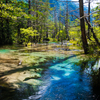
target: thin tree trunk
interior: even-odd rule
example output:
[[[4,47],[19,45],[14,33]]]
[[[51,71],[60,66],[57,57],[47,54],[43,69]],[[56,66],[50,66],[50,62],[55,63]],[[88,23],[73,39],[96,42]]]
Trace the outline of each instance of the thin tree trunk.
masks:
[[[6,44],[9,44],[10,43],[10,39],[11,35],[9,29],[10,31],[9,22],[9,18],[7,18],[6,21],[6,30],[7,38],[6,36],[7,39]],[[8,0],[6,0],[6,5],[8,2]]]
[[[31,6],[31,2],[32,1],[28,0],[28,4],[29,6],[28,10],[28,14],[31,14],[31,10],[30,12]],[[31,27],[31,23],[30,19],[28,19],[28,23],[27,27]]]
[[[41,27],[41,31],[40,35],[39,42],[41,42],[42,34],[42,24]]]
[[[17,24],[18,22],[17,28],[18,35],[17,38],[18,39],[17,42],[19,45],[21,41],[19,41],[20,39],[20,34],[21,36],[20,31],[20,25],[19,21],[20,22],[17,18]]]
[[[38,30],[38,13],[36,12],[36,19],[37,17],[36,22],[36,27],[37,25],[36,30]],[[39,11],[38,10],[38,4],[37,0],[36,1],[36,11]]]
[[[54,37],[53,37],[54,39],[58,31],[56,30],[58,30],[57,27],[57,16],[56,12],[56,8],[55,6],[54,13],[54,18],[55,28]]]
[[[67,1],[66,10],[66,15],[65,19],[66,17],[65,22],[66,22],[65,25],[66,37],[69,41],[69,37],[68,28],[68,3]]]
[[[91,40],[90,37],[90,26],[88,24],[88,39]],[[90,14],[90,0],[88,2],[88,15]],[[90,22],[90,16],[88,16],[88,20],[89,24]]]
[[[36,19],[37,17],[36,22],[36,30],[38,31],[39,30],[38,21],[38,15],[39,17],[38,12],[36,12]],[[38,4],[37,0],[35,1],[36,3],[36,11],[38,11]],[[38,36],[36,36],[35,44],[36,43],[38,42]]]
[[[85,27],[85,23],[84,18],[81,18],[80,21],[81,30],[82,38],[83,45],[84,53],[87,54],[89,53],[88,48],[88,46],[86,36]],[[80,13],[80,17],[84,16],[83,4],[83,0],[79,0]]]
[[[48,38],[48,27],[46,27],[47,29],[46,34],[46,38]]]
[[[1,42],[0,40],[0,45],[3,45],[5,41],[4,42],[5,39],[3,26],[3,18],[1,17],[2,15],[2,13],[0,13],[0,38]],[[0,7],[1,12],[2,11],[2,7]],[[1,5],[1,0],[0,3]]]
[[[98,46],[99,45],[100,47],[100,44],[98,38],[97,38],[91,25],[88,21],[87,18],[85,18],[86,22],[90,28],[92,33],[93,33],[93,37],[95,40]]]
[[[60,9],[59,16],[59,32],[58,39],[59,41],[59,37],[61,28],[60,24],[61,20],[61,11]],[[62,38],[63,37],[60,37],[60,41]]]

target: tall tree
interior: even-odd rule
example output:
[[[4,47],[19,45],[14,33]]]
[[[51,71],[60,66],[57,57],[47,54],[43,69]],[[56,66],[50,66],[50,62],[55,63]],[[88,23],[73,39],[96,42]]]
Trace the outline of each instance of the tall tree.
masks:
[[[57,15],[56,6],[55,4],[54,11],[54,17],[55,29],[54,36],[53,36],[55,39],[55,35],[56,35],[58,31],[57,20]]]
[[[8,43],[11,36],[10,32],[9,29],[10,31],[9,22],[9,18],[7,18],[6,21],[6,28],[7,36],[8,40],[7,38],[8,42],[7,40]],[[8,4],[9,0],[6,0],[6,4]],[[9,36],[10,36],[10,37],[9,38]]]
[[[88,0],[88,15],[90,14],[90,0]],[[88,24],[88,38],[90,41],[90,26]],[[90,22],[90,16],[88,16],[88,20],[89,24]]]
[[[69,37],[68,28],[68,1],[65,2],[67,2],[66,7],[66,11],[65,24],[65,29],[66,33],[66,37],[69,41]]]
[[[28,0],[28,6],[29,4],[28,13],[30,16],[31,12],[31,0]],[[28,19],[28,23],[27,27],[31,27],[31,23],[30,19]]]
[[[88,52],[88,47],[86,35],[85,28],[85,22],[83,17],[84,15],[83,4],[83,0],[79,0],[79,4],[80,14],[80,19],[81,17],[80,21],[81,33],[82,37],[83,47],[85,54],[88,54],[89,50]]]

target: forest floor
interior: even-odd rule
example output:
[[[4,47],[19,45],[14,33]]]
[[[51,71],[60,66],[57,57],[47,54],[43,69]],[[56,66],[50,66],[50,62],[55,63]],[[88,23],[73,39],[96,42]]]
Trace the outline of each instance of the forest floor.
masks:
[[[55,44],[49,45],[44,45],[36,44],[38,45],[34,45],[31,47],[24,47],[23,49],[15,50],[17,51],[13,51],[6,53],[2,53],[1,51],[0,56],[0,80],[3,80],[1,81],[0,82],[0,86],[5,87],[9,87],[8,83],[9,84],[13,84],[11,85],[15,88],[20,88],[20,83],[25,83],[34,85],[38,85],[41,84],[41,81],[37,79],[41,77],[41,74],[44,69],[42,67],[38,67],[40,66],[44,63],[47,63],[45,62],[52,60],[57,58],[55,57],[61,57],[63,55],[68,56],[70,55],[74,55],[83,54],[83,50],[79,50],[75,47],[71,46],[69,47],[64,45],[60,46],[62,45],[53,45]],[[4,48],[0,49],[2,50],[6,49]],[[64,57],[64,56],[63,56],[62,60]],[[18,63],[21,62],[21,64]]]

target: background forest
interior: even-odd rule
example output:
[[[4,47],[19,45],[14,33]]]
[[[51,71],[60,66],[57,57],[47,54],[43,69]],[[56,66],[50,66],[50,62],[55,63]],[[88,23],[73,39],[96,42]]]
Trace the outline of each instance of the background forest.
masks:
[[[79,2],[77,1],[69,1],[47,0],[1,0],[0,3],[0,45],[15,44],[22,44],[26,45],[29,43],[41,43],[45,41],[54,42],[60,41],[61,43],[64,40],[70,41],[71,43],[76,44],[82,46],[82,42],[84,39],[83,40],[81,39],[82,35],[81,36],[80,22],[81,18],[79,16],[79,10],[81,9],[79,6]],[[99,36],[100,30],[100,6],[99,2],[98,4],[99,5],[92,9],[90,9],[91,7],[91,3],[94,1],[89,0],[86,2],[88,5],[88,7],[84,6],[84,15],[85,17],[81,19],[87,18],[87,20],[85,23],[86,30],[85,28],[85,34],[88,40],[88,44],[93,46],[96,42],[99,46],[100,45],[99,42],[100,34]],[[93,25],[93,29],[92,27]]]

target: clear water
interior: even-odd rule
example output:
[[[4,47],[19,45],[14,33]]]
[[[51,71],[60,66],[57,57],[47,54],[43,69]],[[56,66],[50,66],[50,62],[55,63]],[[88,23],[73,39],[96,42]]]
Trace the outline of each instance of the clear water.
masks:
[[[70,56],[67,60],[57,63],[56,62],[51,64],[51,66],[45,71],[42,79],[43,83],[39,88],[41,90],[39,91],[34,95],[29,96],[28,99],[22,99],[25,100],[94,100],[94,98],[92,90],[91,81],[91,77],[89,77],[86,73],[81,71],[79,66],[74,65],[74,63],[79,61],[79,59],[77,59],[77,58],[73,56],[71,59]]]
[[[11,51],[8,49],[2,49],[1,48],[0,53],[7,53]]]
[[[0,49],[0,53],[8,53],[12,51],[16,51],[16,50],[4,49]]]

